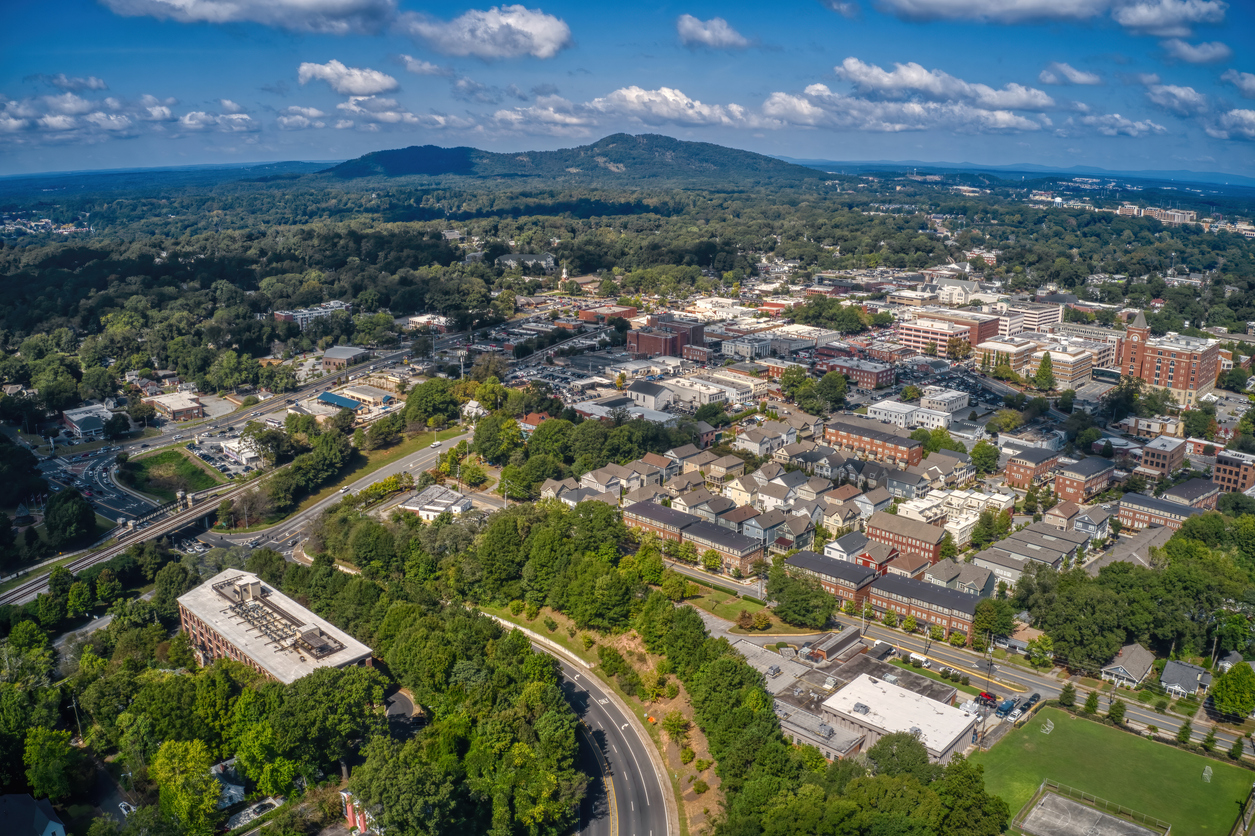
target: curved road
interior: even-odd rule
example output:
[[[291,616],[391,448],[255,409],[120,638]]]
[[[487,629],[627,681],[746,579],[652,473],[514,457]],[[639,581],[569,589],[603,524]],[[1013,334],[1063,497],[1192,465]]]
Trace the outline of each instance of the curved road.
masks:
[[[663,780],[656,772],[648,749],[653,743],[642,739],[632,726],[631,721],[595,675],[579,669],[541,645],[532,646],[558,659],[562,674],[561,687],[569,703],[581,720],[581,766],[594,779],[581,809],[580,832],[592,836],[664,836],[668,833],[666,809]]]

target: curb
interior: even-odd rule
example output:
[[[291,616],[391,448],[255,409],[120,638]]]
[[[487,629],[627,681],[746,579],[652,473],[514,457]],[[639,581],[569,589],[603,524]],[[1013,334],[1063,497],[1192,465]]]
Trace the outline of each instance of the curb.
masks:
[[[662,791],[668,826],[668,833],[678,836],[680,832],[678,805],[670,778],[657,747],[640,720],[615,691],[607,684],[604,691],[628,719],[638,737],[645,743],[645,747]],[[533,631],[491,614],[477,610],[481,615],[485,615],[508,629],[516,629],[522,632],[532,640],[552,650],[553,653],[592,671],[593,666],[570,653],[567,649],[552,640]]]

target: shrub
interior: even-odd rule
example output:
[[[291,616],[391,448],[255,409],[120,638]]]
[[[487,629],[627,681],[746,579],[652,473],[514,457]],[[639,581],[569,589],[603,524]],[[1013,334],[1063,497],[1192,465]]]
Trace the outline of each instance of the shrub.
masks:
[[[523,601],[515,598],[509,605],[509,610],[513,615],[518,616],[524,609],[525,605]]]
[[[551,632],[555,631],[558,627],[558,623],[552,617],[546,616],[543,623],[547,630]]]
[[[961,677],[960,684],[966,686],[970,685],[970,677],[967,675],[962,675]]]
[[[540,606],[537,604],[528,604],[526,608],[525,616],[528,621],[533,621],[538,617],[540,610]]]
[[[697,794],[702,794],[708,791],[709,787],[706,781],[702,779],[698,779],[693,784],[693,791]]]
[[[771,621],[770,617],[765,610],[761,610],[753,614],[752,621],[753,628],[760,630],[767,630],[771,625]]]
[[[706,759],[695,759],[694,767],[698,772],[702,772],[709,768],[712,765],[713,761]]]
[[[922,664],[920,660],[916,658],[912,658],[910,661],[911,666],[915,668],[921,668]]]
[[[1154,703],[1154,708],[1158,713],[1165,713],[1169,705],[1169,699],[1165,698],[1160,698]]]
[[[583,646],[585,650],[590,650],[595,644],[595,639],[589,634],[586,633],[582,635],[581,640]]]
[[[693,749],[686,747],[680,751],[680,759],[682,763],[687,765],[693,761],[695,757],[695,753]]]
[[[742,629],[751,629],[753,626],[753,617],[748,610],[742,609],[738,614],[736,620],[736,625]]]
[[[665,687],[665,695],[668,700],[672,700],[679,696],[679,686],[673,682],[667,684]]]

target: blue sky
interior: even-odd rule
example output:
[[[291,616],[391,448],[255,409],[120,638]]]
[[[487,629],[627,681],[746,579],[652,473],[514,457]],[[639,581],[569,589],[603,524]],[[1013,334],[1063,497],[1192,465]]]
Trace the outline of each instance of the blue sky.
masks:
[[[941,160],[999,164],[1091,165],[1122,169],[1186,169],[1255,174],[1255,2],[1212,0],[798,0],[784,3],[558,2],[501,6],[428,4],[405,0],[54,0],[43,3],[0,2],[0,174],[144,166],[352,157],[374,150],[417,144],[466,145],[505,151],[575,146],[617,131],[658,133],[800,158]]]

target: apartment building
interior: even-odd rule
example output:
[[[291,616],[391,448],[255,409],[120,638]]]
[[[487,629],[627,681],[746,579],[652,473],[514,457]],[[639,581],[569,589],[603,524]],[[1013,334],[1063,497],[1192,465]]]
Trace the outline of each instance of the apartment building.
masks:
[[[901,428],[906,428],[915,426],[914,416],[919,407],[894,400],[885,400],[869,406],[867,412],[868,418],[897,426]]]
[[[1023,330],[1033,332],[1044,332],[1050,327],[1063,321],[1063,304],[1053,304],[1025,302],[1007,304],[1004,309],[1005,313],[1023,315]]]
[[[1171,332],[1163,337],[1152,337],[1143,312],[1139,311],[1132,325],[1127,328],[1120,366],[1121,373],[1140,378],[1148,384],[1169,391],[1177,402],[1187,407],[1193,406],[1203,396],[1214,390],[1219,366],[1219,346],[1215,340],[1184,336]]]
[[[1255,486],[1255,455],[1225,450],[1217,450],[1212,479],[1222,493],[1243,492]]]
[[[180,623],[201,666],[220,658],[233,659],[279,682],[289,684],[318,669],[326,667],[342,668],[370,663],[372,650],[264,582],[256,574],[228,568],[178,598]]]
[[[923,447],[921,443],[913,439],[840,421],[832,421],[824,427],[824,441],[842,452],[882,462],[886,462],[905,467],[917,465],[922,461]]]
[[[1193,507],[1166,499],[1140,494],[1128,493],[1121,497],[1118,518],[1124,530],[1137,531],[1152,525],[1161,526],[1175,532],[1190,517],[1206,513],[1206,509]]]
[[[1031,365],[1034,371],[1039,367],[1045,355],[1050,354],[1052,370],[1055,381],[1055,389],[1060,390],[1070,389],[1077,390],[1089,383],[1092,378],[1093,356],[1087,351],[1079,347],[1057,346],[1032,353]]]
[[[867,591],[867,598],[881,619],[886,611],[896,612],[900,620],[911,614],[924,629],[939,625],[947,632],[958,631],[971,638],[972,626],[976,605],[980,600],[978,596],[928,582],[886,573],[871,583]]]
[[[1029,368],[1034,354],[1038,349],[1037,343],[1019,337],[1009,336],[982,342],[975,347],[976,365],[987,373],[1002,364],[1008,365],[1016,374],[1024,375]]]
[[[1143,449],[1141,462],[1136,471],[1154,479],[1161,479],[1184,466],[1188,444],[1184,439],[1165,435],[1153,439]]]
[[[1054,492],[1062,499],[1082,504],[1108,488],[1114,475],[1115,467],[1111,461],[1096,457],[1088,457],[1073,464],[1062,465],[1057,469],[1054,484]]]
[[[702,520],[685,527],[683,531],[683,541],[692,543],[696,548],[699,556],[710,550],[715,551],[720,557],[723,570],[729,573],[737,571],[744,575],[752,574],[754,562],[764,558],[764,545],[763,541],[737,533],[724,526]]]
[[[803,550],[783,560],[786,569],[791,575],[812,577],[819,581],[820,585],[843,604],[850,601],[861,605],[866,598],[868,588],[877,576],[876,570],[850,562]]]
[[[887,545],[906,555],[920,555],[933,564],[940,559],[940,546],[946,532],[942,527],[892,514],[882,511],[876,511],[868,520],[865,533],[868,539]]]
[[[929,308],[918,312],[918,317],[956,324],[967,329],[968,333],[965,338],[968,343],[973,346],[997,336],[999,332],[999,316],[991,314],[972,311],[959,311],[943,308]]]
[[[339,312],[349,313],[352,307],[347,303],[336,299],[319,305],[304,309],[275,311],[273,315],[275,320],[295,323],[303,332],[309,324],[318,319]]]
[[[849,358],[834,358],[817,362],[814,368],[820,372],[838,371],[851,380],[856,388],[875,389],[891,385],[895,382],[896,378],[894,367],[885,363]]]
[[[1220,490],[1214,483],[1206,479],[1200,478],[1193,478],[1162,492],[1161,498],[1184,505],[1205,510],[1214,510],[1217,506]]]
[[[1033,485],[1039,485],[1047,481],[1060,455],[1058,451],[1045,448],[1031,447],[1012,454],[1006,466],[1005,473],[1006,483],[1013,487],[1026,490]]]
[[[631,527],[653,533],[663,540],[671,540],[677,542],[683,542],[683,530],[688,526],[701,521],[700,517],[677,510],[654,502],[642,501],[624,508],[623,513],[624,523]]]
[[[921,408],[947,413],[951,413],[969,407],[970,396],[965,392],[934,386],[929,386],[924,389],[920,404]]]

